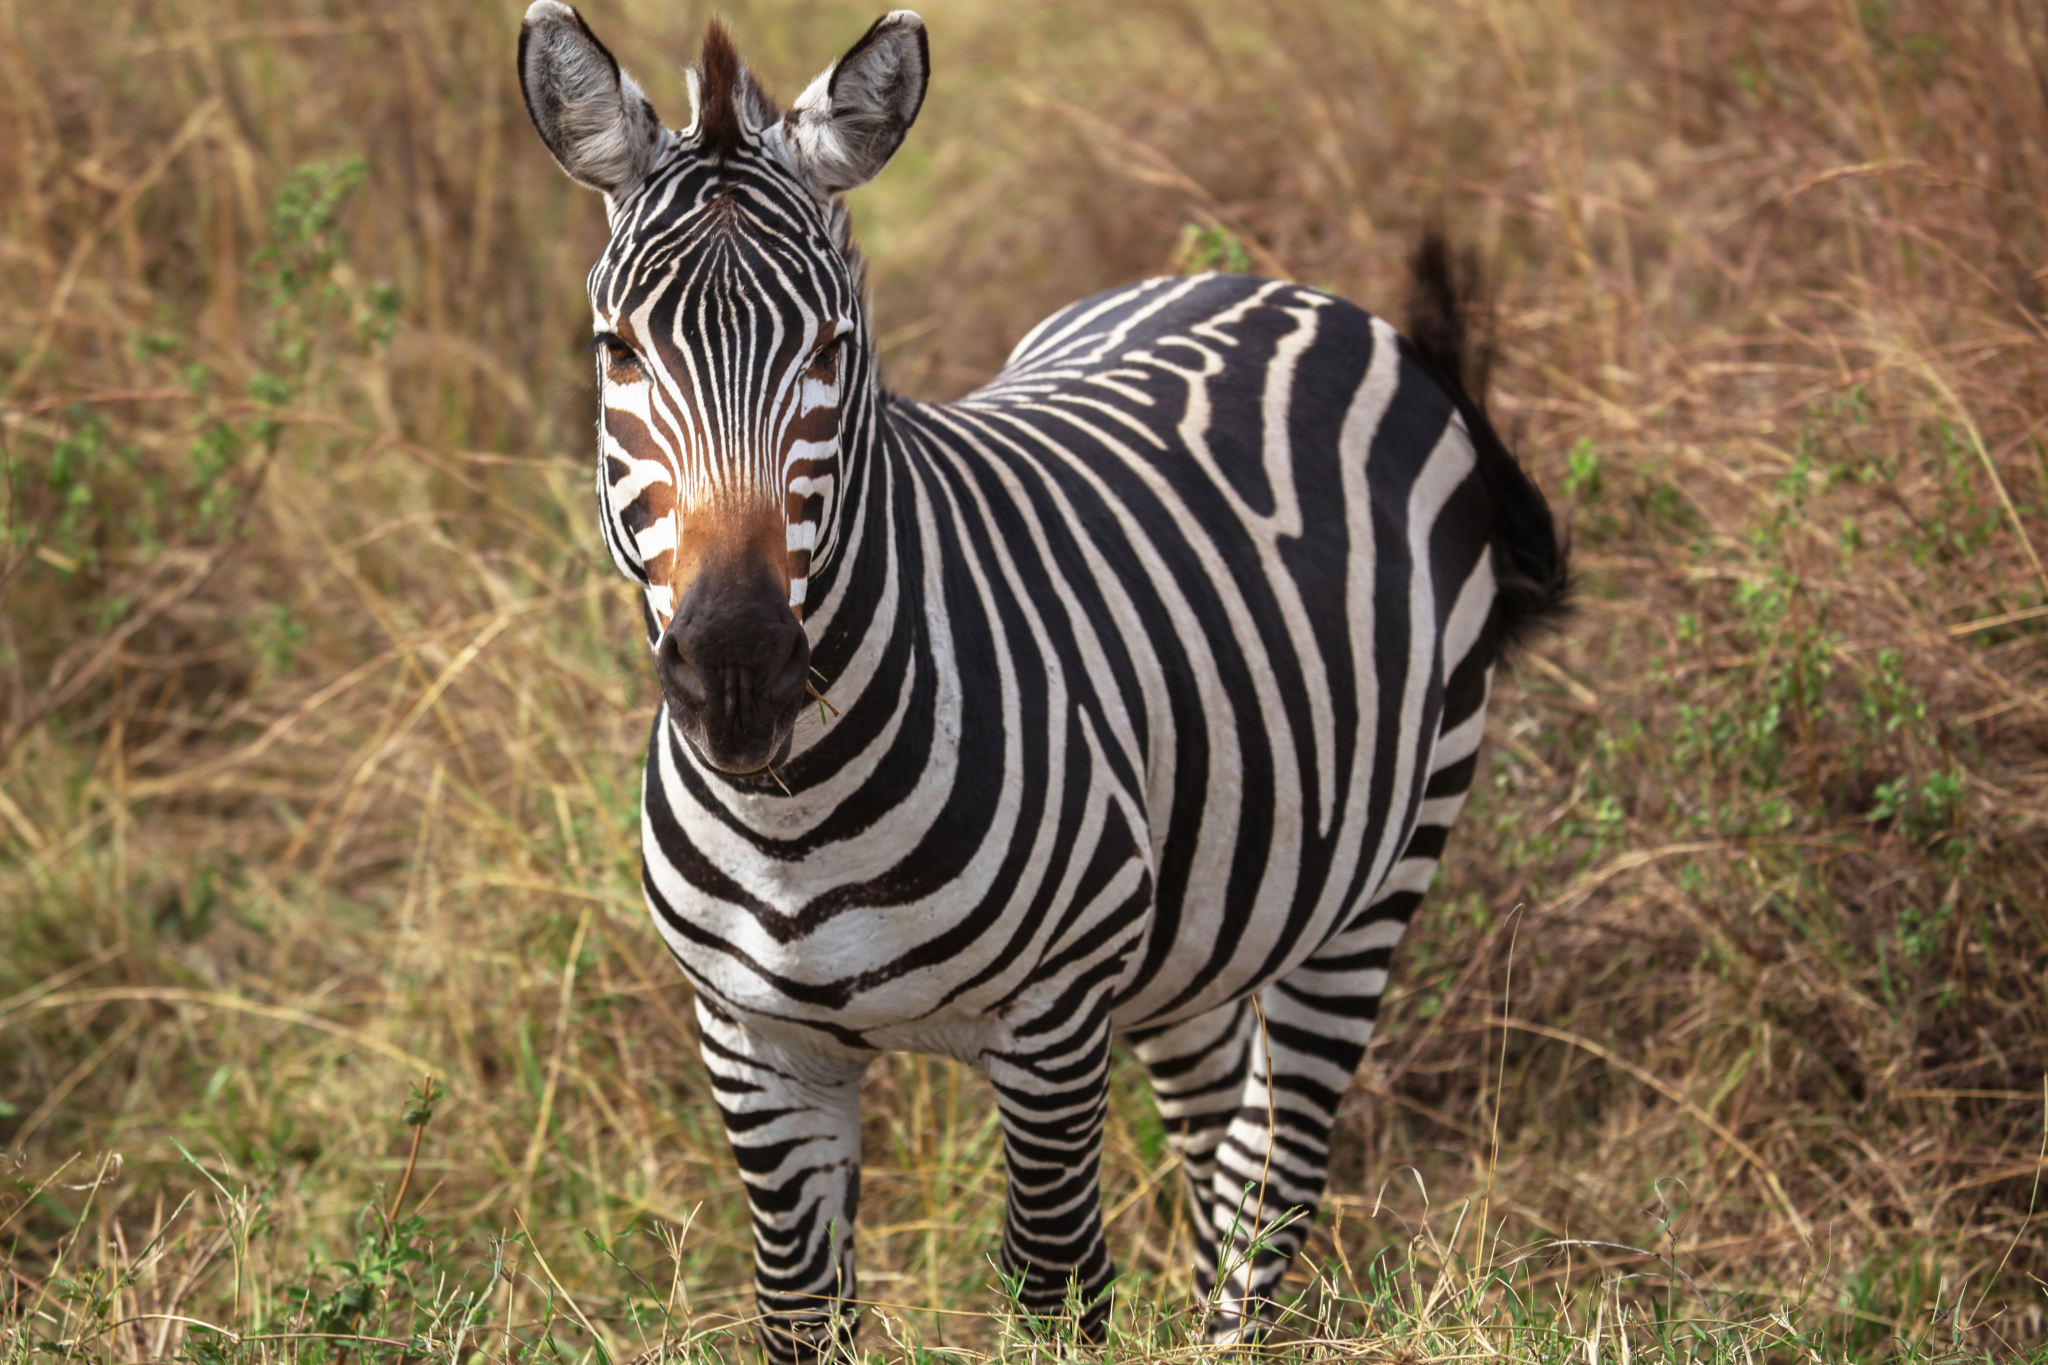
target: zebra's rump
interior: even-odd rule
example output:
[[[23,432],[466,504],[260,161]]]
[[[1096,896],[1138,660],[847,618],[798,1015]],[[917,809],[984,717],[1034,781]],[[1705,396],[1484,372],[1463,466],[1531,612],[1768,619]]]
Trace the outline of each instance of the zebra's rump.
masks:
[[[1206,276],[1148,282],[1073,305],[1032,331],[993,383],[956,404],[892,403],[864,535],[888,538],[887,573],[863,572],[859,546],[814,608],[814,656],[844,717],[800,730],[780,777],[790,794],[709,774],[658,727],[647,783],[648,889],[671,944],[698,983],[752,1017],[824,1029],[851,1045],[925,1046],[942,1018],[1013,1032],[1109,1007],[1122,1027],[1182,1019],[1248,993],[1379,918],[1398,937],[1404,853],[1455,812],[1430,811],[1432,774],[1469,756],[1485,695],[1493,598],[1485,488],[1457,406],[1376,317],[1316,291],[1249,278]]]

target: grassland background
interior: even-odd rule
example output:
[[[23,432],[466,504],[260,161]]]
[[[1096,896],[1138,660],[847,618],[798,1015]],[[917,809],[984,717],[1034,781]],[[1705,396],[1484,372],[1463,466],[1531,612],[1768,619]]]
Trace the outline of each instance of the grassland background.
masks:
[[[1493,404],[1574,533],[1581,611],[1500,688],[1481,777],[1441,882],[1401,953],[1381,1032],[1342,1120],[1332,1213],[1310,1242],[1326,1355],[1593,1360],[1632,1348],[1787,1359],[2043,1350],[2045,1248],[2037,1209],[2048,1043],[2048,269],[2048,12],[2023,0],[1376,0],[931,3],[932,96],[897,163],[856,201],[890,383],[918,397],[964,393],[1052,306],[1149,273],[1244,260],[1398,315],[1403,256],[1435,214],[1492,266],[1503,346]],[[637,896],[637,757],[653,699],[633,605],[591,525],[584,271],[603,242],[602,210],[549,163],[519,106],[511,3],[0,3],[0,1141],[0,1326],[9,1362],[56,1350],[103,1360],[578,1359],[597,1334],[616,1359],[749,1309],[745,1209],[695,1055],[685,990],[657,952]],[[871,1348],[1025,1349],[988,1312],[1000,1155],[981,1083],[945,1063],[893,1057],[869,1081],[861,1242]],[[1167,1349],[1189,1286],[1175,1175],[1141,1083],[1121,1069],[1105,1179],[1129,1351]],[[845,3],[736,0],[722,9],[770,87],[792,94],[873,16]],[[589,17],[674,123],[704,5],[594,0]],[[402,1120],[425,1070],[448,1091],[424,1130]],[[398,1234],[383,1225],[423,1131]]]

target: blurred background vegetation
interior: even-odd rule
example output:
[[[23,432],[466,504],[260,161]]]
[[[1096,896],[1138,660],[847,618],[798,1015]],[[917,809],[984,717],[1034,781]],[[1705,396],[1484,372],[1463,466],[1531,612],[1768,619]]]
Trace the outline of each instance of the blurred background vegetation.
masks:
[[[1483,775],[1436,893],[1404,947],[1379,1038],[1343,1117],[1334,1197],[1297,1280],[1323,1356],[1782,1359],[2039,1355],[2047,1328],[2040,1182],[2048,1043],[2048,703],[2048,12],[2024,0],[1127,0],[928,0],[935,80],[919,126],[883,180],[856,196],[889,382],[913,396],[955,397],[990,375],[1025,327],[1067,300],[1162,270],[1249,266],[1399,313],[1402,259],[1435,215],[1491,263],[1504,345],[1493,404],[1574,533],[1582,609],[1499,690]],[[714,1329],[751,1308],[745,1209],[695,1055],[686,990],[656,949],[637,894],[637,757],[654,698],[632,601],[592,526],[585,270],[604,241],[600,203],[562,178],[529,130],[512,69],[519,5],[395,0],[0,0],[0,1143],[0,1354],[101,1360],[541,1362],[744,1351]],[[996,1130],[978,1079],[930,1059],[891,1058],[870,1079],[861,1255],[873,1350],[1029,1351],[988,1286],[1001,1206]],[[1185,1349],[1186,1234],[1157,1116],[1126,1065],[1105,1172],[1128,1355]],[[837,0],[734,0],[721,8],[770,87],[791,95],[874,17]],[[588,17],[675,123],[706,5],[592,0]]]

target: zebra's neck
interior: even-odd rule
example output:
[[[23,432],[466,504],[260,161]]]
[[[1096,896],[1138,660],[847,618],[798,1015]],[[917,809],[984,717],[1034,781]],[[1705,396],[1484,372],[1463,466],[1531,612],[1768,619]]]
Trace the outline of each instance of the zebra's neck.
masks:
[[[818,540],[823,553],[813,560],[804,625],[812,647],[813,683],[821,697],[799,721],[788,755],[769,772],[734,777],[696,763],[700,779],[723,807],[725,823],[742,826],[759,845],[802,844],[815,821],[886,762],[899,770],[915,754],[913,783],[950,766],[957,729],[941,716],[957,709],[958,681],[937,596],[924,577],[933,559],[919,520],[915,445],[916,405],[888,398],[871,357],[859,381],[849,386],[834,477],[841,482]]]
[[[843,608],[843,585],[860,575],[854,557],[871,552],[862,540],[863,524],[884,485],[880,472],[888,459],[891,403],[882,385],[872,323],[863,307],[858,323],[861,337],[859,370],[845,387],[836,467],[831,475],[840,483],[834,497],[829,499],[827,524],[818,528],[818,551],[812,556],[806,626],[822,625]],[[809,630],[814,649],[820,641],[819,629]]]

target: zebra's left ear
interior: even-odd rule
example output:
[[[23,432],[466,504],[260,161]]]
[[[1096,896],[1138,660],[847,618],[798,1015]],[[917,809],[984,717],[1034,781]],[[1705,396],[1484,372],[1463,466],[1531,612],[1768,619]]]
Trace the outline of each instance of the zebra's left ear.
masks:
[[[821,198],[845,192],[875,177],[899,147],[925,99],[929,66],[927,37],[919,14],[900,9],[879,18],[850,49],[799,96],[785,118],[786,142],[798,173]]]

